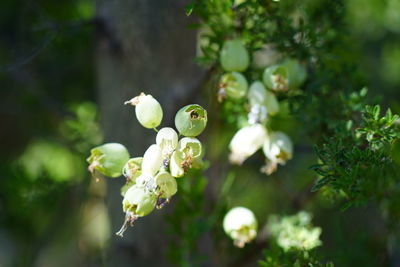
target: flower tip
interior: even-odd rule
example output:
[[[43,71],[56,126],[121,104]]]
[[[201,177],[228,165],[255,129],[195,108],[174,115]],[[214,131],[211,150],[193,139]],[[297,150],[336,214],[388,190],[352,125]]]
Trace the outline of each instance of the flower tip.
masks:
[[[137,96],[129,100],[124,102],[124,106],[125,105],[131,104],[130,105],[134,106],[138,105],[139,101],[141,97],[142,97],[147,95],[143,92],[141,92],[140,95]]]
[[[234,153],[230,153],[229,158],[230,163],[235,165],[239,165],[239,166],[243,164],[243,163],[246,158],[242,155]]]

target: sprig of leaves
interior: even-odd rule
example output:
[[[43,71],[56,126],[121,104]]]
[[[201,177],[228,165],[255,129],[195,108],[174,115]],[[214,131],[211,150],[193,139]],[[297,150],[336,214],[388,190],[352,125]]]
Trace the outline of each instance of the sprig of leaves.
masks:
[[[314,252],[293,251],[287,252],[277,246],[272,246],[272,248],[264,251],[264,259],[258,262],[259,266],[266,267],[280,267],[284,266],[305,267],[334,267],[334,263],[330,262],[325,263],[318,259]]]
[[[316,147],[315,150],[321,163],[311,166],[311,167],[320,177],[312,188],[312,191],[317,191],[326,186],[337,192],[346,196],[348,201],[344,208],[355,206],[363,205],[372,199],[379,199],[386,198],[398,189],[396,185],[399,182],[398,169],[392,159],[391,154],[392,146],[395,141],[399,139],[399,130],[395,123],[398,119],[398,115],[393,115],[389,109],[383,117],[380,117],[380,105],[372,107],[367,105],[362,113],[362,119],[361,126],[354,131],[349,130],[347,136],[335,136],[327,139],[323,144]]]
[[[389,145],[397,138],[399,138],[399,134],[398,130],[394,126],[395,122],[399,119],[399,115],[393,115],[390,109],[387,110],[385,116],[379,118],[381,109],[379,105],[373,106],[366,106],[364,111],[362,115],[363,121],[363,126],[355,131],[361,137],[365,137],[369,144],[372,150],[378,150],[389,144]]]

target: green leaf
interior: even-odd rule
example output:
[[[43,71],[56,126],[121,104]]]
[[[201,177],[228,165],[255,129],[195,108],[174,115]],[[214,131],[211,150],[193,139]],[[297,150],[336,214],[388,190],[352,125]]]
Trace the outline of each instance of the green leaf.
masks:
[[[317,181],[316,184],[312,187],[311,192],[315,192],[322,188],[324,186],[331,182],[334,177],[332,175],[328,175],[330,176],[327,176]]]
[[[314,170],[318,168],[320,168],[326,165],[322,164],[313,164],[315,165],[311,165],[309,168],[309,169]]]
[[[353,126],[353,121],[352,120],[348,120],[346,124],[346,128],[349,132],[352,128]]]
[[[399,118],[399,116],[397,115],[393,115],[390,121],[389,122],[390,126],[391,125],[396,122]]]
[[[353,202],[351,201],[346,202],[342,207],[341,210],[342,212],[348,210],[352,205],[353,207]]]
[[[392,112],[390,108],[389,107],[386,113],[385,117],[387,121],[390,121],[392,117]]]
[[[194,29],[192,30],[199,29],[200,28],[202,24],[198,23],[191,23],[188,25],[188,29]]]
[[[373,115],[375,120],[378,120],[380,113],[380,107],[381,106],[377,105],[373,108]]]
[[[369,90],[365,87],[361,89],[360,93],[359,93],[361,97],[365,97],[368,91]]]
[[[191,3],[185,7],[185,12],[187,16],[190,16],[192,13],[194,9],[195,3],[193,2]]]
[[[371,106],[367,105],[365,106],[365,110],[367,113],[371,113],[372,115],[373,111],[373,108]]]

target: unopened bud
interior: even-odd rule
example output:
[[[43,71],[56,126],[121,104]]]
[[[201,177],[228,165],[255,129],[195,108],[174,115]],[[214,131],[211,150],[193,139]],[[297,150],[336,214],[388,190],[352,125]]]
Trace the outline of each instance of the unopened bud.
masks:
[[[91,172],[98,171],[104,175],[110,177],[114,178],[119,176],[122,174],[123,168],[126,163],[129,159],[129,153],[127,149],[122,145],[118,143],[108,143],[100,146],[96,147],[91,150],[91,154],[87,161],[90,164],[89,169]]]
[[[154,144],[148,148],[144,154],[142,164],[142,172],[145,173],[145,172],[150,174],[153,176],[159,171],[162,165],[163,161],[161,148],[158,145]]]
[[[242,41],[238,40],[227,40],[223,45],[220,55],[220,61],[222,68],[226,71],[236,71],[241,72],[247,69],[250,61],[248,52]]]
[[[145,95],[143,92],[142,94],[130,100],[125,102],[125,104],[130,104],[135,106],[135,110],[136,116],[141,125],[147,128],[155,128],[159,126],[162,120],[163,116],[163,112],[161,106],[157,100],[150,95]]]
[[[157,190],[159,193],[159,197],[162,198],[169,198],[176,194],[177,190],[177,184],[175,178],[168,172],[164,171],[158,173],[155,178],[155,182],[157,186]]]
[[[232,73],[227,73],[221,76],[219,87],[220,87],[220,91],[222,90],[225,96],[229,98],[239,99],[242,98],[247,95],[246,94],[248,89],[248,84],[246,78],[241,74],[237,72],[230,72]],[[220,92],[219,92],[220,95],[222,93]]]

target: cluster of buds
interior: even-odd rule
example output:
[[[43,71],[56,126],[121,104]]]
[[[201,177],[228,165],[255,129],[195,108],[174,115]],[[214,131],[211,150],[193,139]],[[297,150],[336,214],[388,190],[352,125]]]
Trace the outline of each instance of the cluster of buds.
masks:
[[[278,164],[283,165],[292,158],[293,150],[293,145],[290,138],[284,133],[267,129],[267,125],[269,118],[279,113],[280,107],[276,94],[280,92],[285,92],[299,87],[306,80],[306,72],[304,67],[295,60],[291,59],[284,60],[279,64],[267,67],[262,74],[262,81],[253,81],[250,86],[245,76],[241,72],[245,71],[249,66],[249,55],[244,44],[239,40],[229,40],[224,43],[220,55],[220,62],[222,67],[227,73],[223,74],[220,79],[218,94],[218,100],[222,101],[226,99],[239,99],[246,98],[248,103],[247,116],[247,122],[234,136],[230,143],[230,154],[229,158],[231,163],[240,165],[249,157],[262,148],[265,155],[266,161],[266,165],[260,170],[268,175],[276,171]]]
[[[296,250],[305,252],[321,245],[322,244],[320,237],[322,231],[320,227],[314,227],[311,222],[312,218],[311,214],[305,211],[301,211],[296,214],[289,216],[283,216],[271,215],[266,226],[269,233],[275,239],[277,244],[285,251]]]
[[[205,109],[195,104],[188,105],[180,109],[175,115],[175,125],[181,137],[180,141],[178,134],[173,128],[167,127],[161,128],[158,132],[157,128],[161,123],[163,114],[161,104],[150,95],[142,94],[124,103],[135,106],[136,117],[143,127],[157,130],[155,143],[149,146],[142,157],[130,158],[128,151],[123,145],[115,143],[105,144],[91,150],[91,155],[88,159],[89,169],[93,174],[100,173],[106,176],[113,177],[125,176],[126,184],[120,189],[123,197],[122,206],[125,213],[125,220],[121,230],[116,233],[121,237],[126,229],[138,219],[152,212],[155,208],[159,209],[169,202],[171,198],[177,191],[177,178],[183,177],[188,170],[195,166],[200,166],[202,158],[202,144],[196,137],[204,130],[207,122],[207,113]]]

